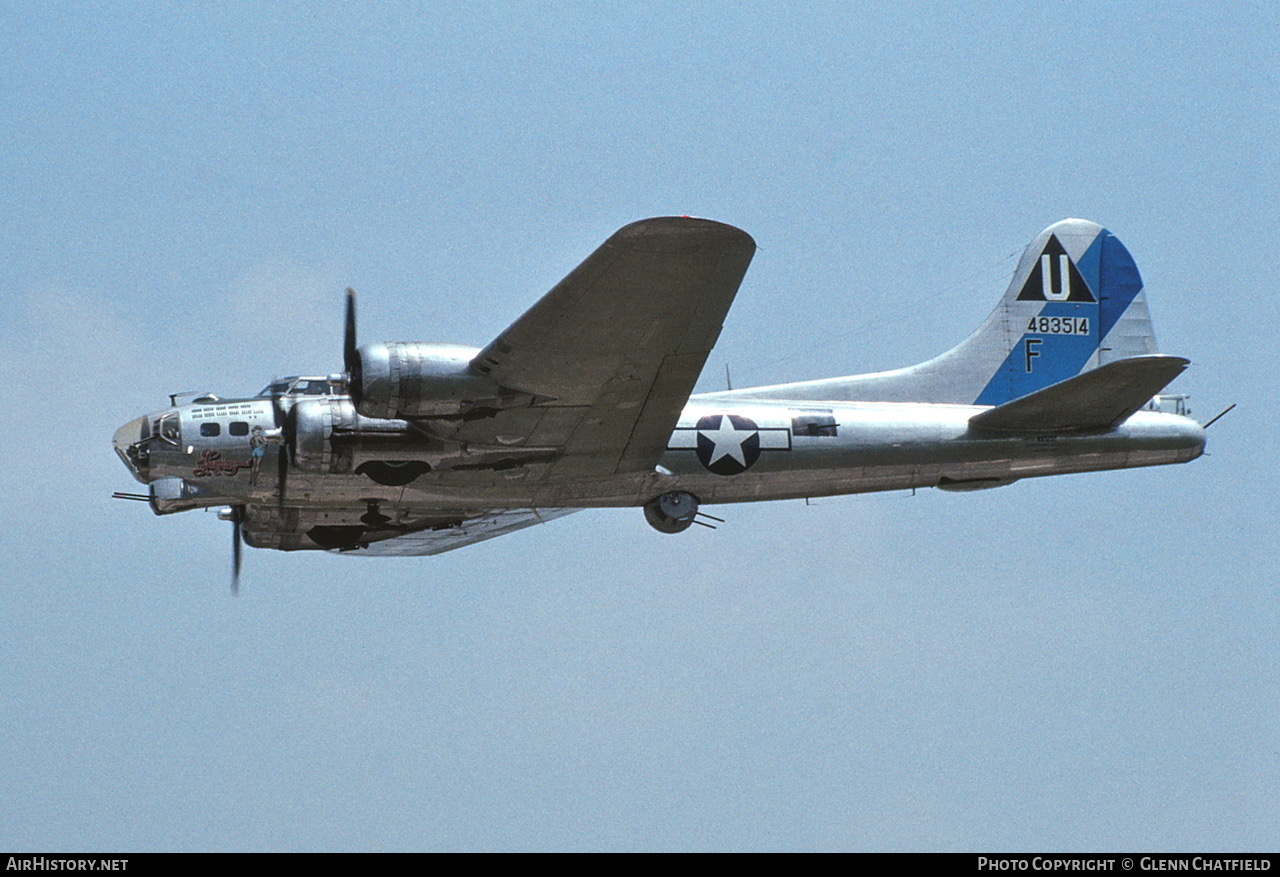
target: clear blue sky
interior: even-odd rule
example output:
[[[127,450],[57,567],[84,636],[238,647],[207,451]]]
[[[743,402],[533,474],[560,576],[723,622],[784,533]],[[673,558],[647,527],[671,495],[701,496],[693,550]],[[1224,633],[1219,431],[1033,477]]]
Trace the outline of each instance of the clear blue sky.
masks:
[[[179,4],[4,3],[0,8],[1,358],[7,374],[0,628],[0,850],[1274,849],[1280,825],[1276,383],[1280,15],[1271,3],[1047,3]],[[1234,401],[1241,407],[1210,431],[1209,456],[1186,466],[1032,481],[973,495],[905,494],[721,508],[722,529],[661,536],[634,509],[585,513],[438,558],[375,560],[249,551],[242,598],[227,597],[231,527],[202,512],[161,519],[108,495],[136,487],[109,449],[112,430],[184,389],[251,394],[275,375],[338,370],[343,286],[362,292],[362,337],[484,344],[616,228],[639,217],[674,213],[707,216],[746,228],[761,245],[702,384],[717,389],[728,362],[737,386],[896,367],[928,357],[966,336],[1001,295],[1018,252],[1042,227],[1070,215],[1102,222],[1124,240],[1141,266],[1162,348],[1197,364],[1176,383],[1204,419]]]

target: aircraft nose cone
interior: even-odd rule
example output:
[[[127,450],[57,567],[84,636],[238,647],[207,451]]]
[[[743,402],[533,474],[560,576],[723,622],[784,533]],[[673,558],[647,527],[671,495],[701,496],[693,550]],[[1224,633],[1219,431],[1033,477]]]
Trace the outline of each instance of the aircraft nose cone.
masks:
[[[122,450],[139,441],[143,436],[142,430],[146,417],[139,417],[130,421],[118,429],[113,436],[113,444],[116,449]]]
[[[149,452],[142,439],[148,437],[150,425],[147,416],[142,416],[130,421],[116,431],[112,439],[114,449],[136,480],[142,483],[147,483],[147,473],[149,462]]]

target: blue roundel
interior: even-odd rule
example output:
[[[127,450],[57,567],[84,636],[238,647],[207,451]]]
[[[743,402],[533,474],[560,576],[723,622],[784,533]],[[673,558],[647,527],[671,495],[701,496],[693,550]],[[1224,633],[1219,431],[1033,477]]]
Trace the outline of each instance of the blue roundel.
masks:
[[[726,476],[739,474],[752,466],[760,456],[760,438],[757,424],[747,417],[731,414],[702,416],[697,423],[697,455],[704,467],[714,474]]]

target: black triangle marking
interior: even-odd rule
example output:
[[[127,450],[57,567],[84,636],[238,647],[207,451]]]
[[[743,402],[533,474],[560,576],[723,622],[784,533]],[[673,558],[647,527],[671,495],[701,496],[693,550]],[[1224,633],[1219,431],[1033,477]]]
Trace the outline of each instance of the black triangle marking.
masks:
[[[1017,298],[1018,301],[1062,301],[1095,303],[1096,300],[1083,278],[1055,235],[1051,235],[1034,266]],[[1069,286],[1064,297],[1063,292],[1064,281]],[[1044,272],[1047,266],[1049,272],[1047,278]],[[1065,278],[1062,268],[1066,265]]]

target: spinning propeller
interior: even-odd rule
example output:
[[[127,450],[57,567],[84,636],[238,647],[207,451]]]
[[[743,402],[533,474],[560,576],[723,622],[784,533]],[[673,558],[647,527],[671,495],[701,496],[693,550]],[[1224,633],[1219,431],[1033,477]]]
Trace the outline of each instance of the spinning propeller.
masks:
[[[347,390],[354,406],[358,407],[362,388],[361,361],[357,344],[355,292],[351,287],[345,290],[346,302],[344,333],[344,374]]]
[[[278,396],[273,400],[277,426],[281,428],[282,440],[277,451],[277,511],[283,519],[289,470],[291,463],[291,453],[296,453],[297,429],[297,416],[295,407],[285,411]],[[343,349],[344,367],[343,381],[354,403],[358,403],[357,395],[361,384],[361,362],[357,344],[355,291],[348,287],[345,292],[346,296]],[[231,590],[232,596],[238,596],[243,550],[243,526],[246,516],[246,505],[232,505],[218,516],[233,523],[233,561]],[[377,511],[376,503],[371,503],[365,519],[390,520]]]
[[[239,581],[242,562],[242,526],[245,515],[245,505],[236,505],[229,508],[229,519],[233,525],[233,564],[231,588],[232,596],[239,596]]]

